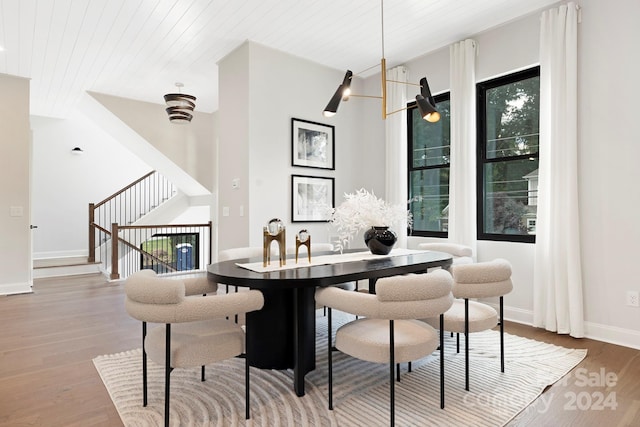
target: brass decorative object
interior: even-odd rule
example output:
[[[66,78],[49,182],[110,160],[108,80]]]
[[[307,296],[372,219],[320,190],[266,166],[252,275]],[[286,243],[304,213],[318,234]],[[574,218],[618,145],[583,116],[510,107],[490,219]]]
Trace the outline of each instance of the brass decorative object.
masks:
[[[270,247],[272,242],[275,241],[278,243],[279,251],[279,266],[281,267],[286,264],[286,229],[280,219],[275,218],[270,220],[267,226],[263,228],[263,268],[270,264]]]
[[[311,237],[306,229],[301,229],[296,236],[296,249],[295,258],[297,264],[298,260],[299,250],[300,246],[307,246],[308,258],[309,263],[311,263]]]

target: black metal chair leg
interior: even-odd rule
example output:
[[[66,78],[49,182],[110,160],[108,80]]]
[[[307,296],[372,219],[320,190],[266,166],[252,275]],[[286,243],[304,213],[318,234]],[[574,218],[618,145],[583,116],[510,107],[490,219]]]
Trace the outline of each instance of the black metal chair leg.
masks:
[[[459,353],[460,351],[460,334],[458,333],[456,333],[456,353]]]
[[[393,427],[395,424],[395,390],[394,371],[395,360],[394,345],[394,321],[389,319],[390,357],[390,426]]]
[[[464,331],[465,337],[465,390],[469,391],[469,319],[469,300],[465,298],[465,326],[464,324],[465,333]]]
[[[400,365],[398,362],[396,365],[396,378],[399,383],[401,379],[400,378]]]
[[[245,418],[246,420],[250,419],[250,374],[248,358],[248,354],[249,353],[245,352]]]
[[[142,348],[143,354],[142,352],[143,386],[143,406],[146,407],[148,402],[147,383],[147,356],[145,348],[145,341],[147,329],[147,323],[142,321]]]
[[[333,411],[332,380],[332,311],[331,307],[327,307],[328,329],[328,409]]]
[[[164,419],[164,423],[165,427],[169,427],[170,391],[171,356],[171,324],[166,324],[166,332],[165,355],[165,398]]]
[[[201,367],[201,381],[204,382],[205,380],[205,367],[203,364]]]
[[[443,409],[445,404],[444,376],[445,375],[444,368],[444,315],[440,313],[440,374],[440,383],[441,405],[441,409]]]
[[[500,342],[501,364],[501,372],[505,373],[504,372],[505,370],[504,355],[504,330],[503,307],[503,298],[501,295],[499,299],[500,319]]]
[[[408,372],[412,372],[412,363],[410,360],[408,363]]]

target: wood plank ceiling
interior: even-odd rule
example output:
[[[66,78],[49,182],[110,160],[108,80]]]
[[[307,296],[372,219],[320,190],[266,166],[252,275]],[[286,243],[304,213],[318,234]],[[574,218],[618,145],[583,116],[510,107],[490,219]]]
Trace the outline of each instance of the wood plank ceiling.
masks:
[[[0,73],[31,78],[31,114],[65,118],[87,90],[161,104],[163,94],[175,90],[175,81],[184,83],[184,92],[198,96],[196,111],[211,112],[217,110],[217,62],[247,39],[340,70],[349,68],[357,72],[379,63],[381,55],[381,6],[379,1],[366,0],[44,0],[0,0]],[[384,5],[385,55],[389,67],[527,14],[541,10],[556,2],[552,0],[388,0]]]

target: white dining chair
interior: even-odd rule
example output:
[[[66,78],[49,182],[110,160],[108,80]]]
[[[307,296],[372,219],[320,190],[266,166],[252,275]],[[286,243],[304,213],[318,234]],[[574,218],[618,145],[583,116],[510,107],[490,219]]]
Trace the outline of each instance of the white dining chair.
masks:
[[[465,338],[465,389],[469,391],[469,334],[494,328],[496,324],[500,326],[500,350],[501,372],[504,372],[504,336],[503,297],[513,289],[511,277],[512,271],[510,263],[504,259],[496,259],[492,261],[469,264],[454,265],[450,268],[454,281],[452,291],[455,299],[451,307],[444,315],[444,330],[460,334],[463,333]],[[483,302],[473,300],[472,299],[499,297],[499,312],[491,306]],[[433,326],[438,323],[439,319],[433,317],[424,321]]]
[[[142,270],[131,275],[125,282],[125,309],[130,316],[142,322],[143,340],[143,406],[147,406],[147,357],[165,367],[165,379],[164,426],[168,427],[170,418],[170,374],[174,368],[201,367],[201,380],[205,381],[205,365],[242,355],[245,359],[245,418],[250,419],[249,376],[249,368],[245,340],[245,332],[241,326],[224,318],[232,315],[261,309],[264,302],[262,292],[255,290],[240,293],[203,295],[203,291],[211,292],[216,284],[206,289],[199,286],[188,286],[184,280],[160,278],[151,270]],[[157,323],[162,324],[147,332],[147,323]]]
[[[431,273],[419,274],[411,274],[381,278],[376,283],[376,294],[353,292],[334,287],[319,288],[316,292],[316,301],[328,307],[328,408],[333,411],[333,376],[332,309],[338,309],[342,311],[364,317],[349,322],[339,327],[335,334],[335,348],[340,351],[349,355],[369,362],[389,364],[390,400],[390,424],[395,425],[395,367],[397,363],[415,361],[430,354],[440,346],[440,374],[441,408],[444,408],[444,367],[442,326],[439,334],[432,326],[417,320],[425,316],[441,316],[451,306],[453,298],[451,293],[452,281],[451,275],[443,270],[437,270]]]

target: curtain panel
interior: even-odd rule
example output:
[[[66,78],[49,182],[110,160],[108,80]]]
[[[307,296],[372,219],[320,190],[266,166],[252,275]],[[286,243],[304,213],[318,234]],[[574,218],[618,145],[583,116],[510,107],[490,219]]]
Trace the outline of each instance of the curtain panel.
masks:
[[[475,258],[477,252],[476,211],[476,114],[475,63],[477,44],[474,40],[468,39],[450,46],[450,75],[451,89],[450,94],[451,116],[451,131],[450,164],[448,237],[450,241],[471,247]]]
[[[583,297],[581,268],[580,223],[578,192],[577,134],[577,38],[578,10],[575,3],[571,3],[543,12],[541,17],[540,44],[540,116],[539,177],[534,274],[534,325],[551,331],[578,337],[584,337]]]
[[[385,176],[385,199],[389,204],[406,206],[408,198],[407,181],[407,164],[408,160],[407,135],[407,112],[404,110],[386,117],[385,123],[386,159]],[[387,112],[399,110],[406,107],[407,101],[407,84],[392,83],[387,85]],[[387,71],[387,79],[407,83],[407,69],[403,66],[398,66]],[[396,232],[399,237],[395,247],[402,248],[407,248],[407,237],[406,233],[407,225],[406,220]]]

